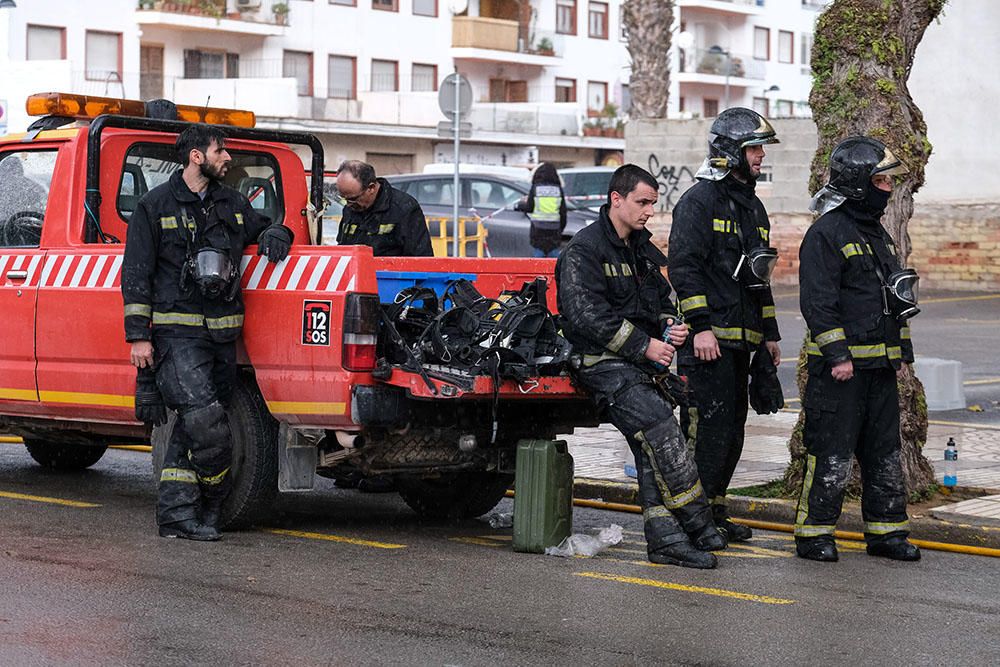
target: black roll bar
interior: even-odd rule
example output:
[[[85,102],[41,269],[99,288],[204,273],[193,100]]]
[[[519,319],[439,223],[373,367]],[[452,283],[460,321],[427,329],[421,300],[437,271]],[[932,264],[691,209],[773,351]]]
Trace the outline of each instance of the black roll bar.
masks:
[[[116,128],[165,132],[178,134],[192,124],[188,122],[104,114],[97,117],[91,122],[88,133],[87,149],[85,242],[90,243],[109,242],[100,225],[100,170],[101,160],[100,141],[104,128]],[[314,134],[238,127],[223,125],[213,125],[230,138],[300,145],[310,147],[312,154],[311,169],[310,200],[318,212],[323,208],[324,151],[321,143]],[[317,238],[322,239],[322,216],[317,221]]]

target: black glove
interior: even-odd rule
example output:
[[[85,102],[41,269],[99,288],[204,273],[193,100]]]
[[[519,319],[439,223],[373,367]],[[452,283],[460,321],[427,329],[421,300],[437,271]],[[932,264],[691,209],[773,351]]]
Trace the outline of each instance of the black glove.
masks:
[[[766,346],[762,343],[755,353],[750,368],[749,403],[757,414],[763,415],[777,412],[785,406],[781,386],[773,360]]]
[[[154,371],[150,368],[139,368],[137,373],[135,399],[135,415],[138,420],[154,426],[165,424],[167,420],[166,407],[156,384]]]
[[[263,230],[258,239],[258,255],[265,255],[269,261],[276,263],[282,261],[288,256],[293,238],[293,234],[291,230],[283,225],[279,224],[273,224]]]

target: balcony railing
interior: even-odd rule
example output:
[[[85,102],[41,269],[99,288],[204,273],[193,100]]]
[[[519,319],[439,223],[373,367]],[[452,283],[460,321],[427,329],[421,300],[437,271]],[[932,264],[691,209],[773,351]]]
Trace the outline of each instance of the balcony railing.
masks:
[[[718,48],[710,47],[684,51],[680,51],[678,72],[760,80],[765,79],[765,67],[763,62],[757,61],[747,54],[728,53]]]
[[[519,25],[517,21],[481,17],[463,16],[454,16],[452,20],[452,47],[459,48],[474,48],[515,52],[518,51],[519,39]]]
[[[243,2],[235,0],[137,0],[137,10],[157,12],[174,16],[180,15],[216,19],[216,26],[223,21],[235,21],[253,24],[287,25],[289,3],[276,0],[250,0]]]

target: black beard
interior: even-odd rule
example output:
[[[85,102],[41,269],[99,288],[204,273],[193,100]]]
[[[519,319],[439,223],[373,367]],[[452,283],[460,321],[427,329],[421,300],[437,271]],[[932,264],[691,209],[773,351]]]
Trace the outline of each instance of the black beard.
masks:
[[[199,165],[200,172],[202,176],[211,181],[221,181],[223,175],[220,168],[214,167],[206,162]]]

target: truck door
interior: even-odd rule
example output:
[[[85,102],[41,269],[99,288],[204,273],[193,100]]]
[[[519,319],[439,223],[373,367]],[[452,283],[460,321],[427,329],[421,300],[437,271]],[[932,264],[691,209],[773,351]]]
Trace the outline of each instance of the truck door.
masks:
[[[18,145],[0,147],[0,312],[3,318],[0,351],[0,401],[8,413],[30,413],[38,411],[38,397],[35,373],[35,314],[38,280],[46,253],[40,247],[50,185],[56,157],[55,149],[25,149]]]

